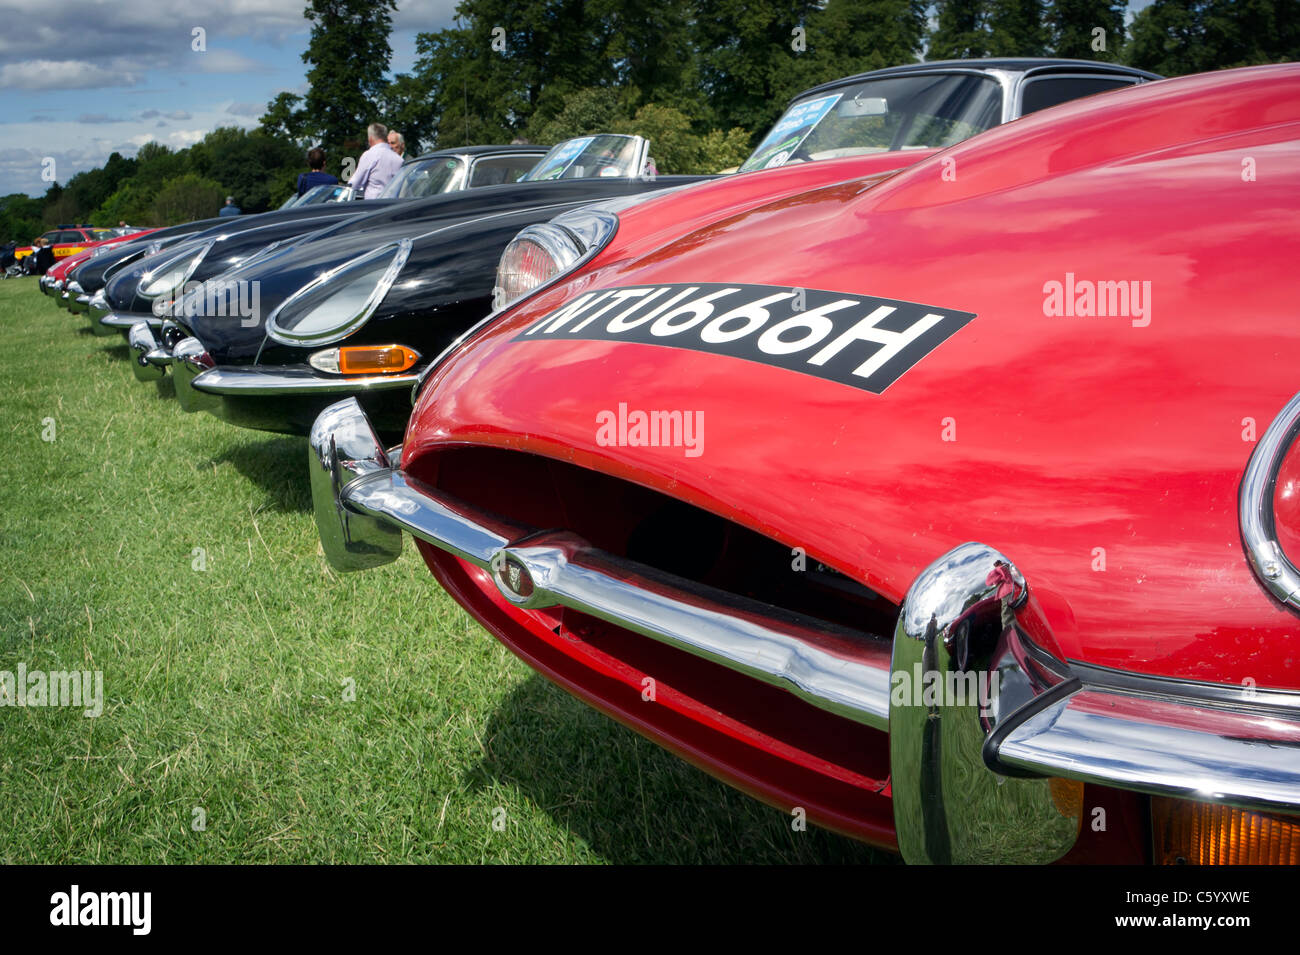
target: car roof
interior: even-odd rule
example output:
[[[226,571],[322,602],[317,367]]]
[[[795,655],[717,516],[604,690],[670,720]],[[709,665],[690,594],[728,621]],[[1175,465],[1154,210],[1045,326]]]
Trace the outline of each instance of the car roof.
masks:
[[[439,150],[423,153],[405,162],[411,162],[440,157],[469,156],[476,157],[495,154],[516,154],[521,153],[542,155],[548,151],[548,147],[532,144],[517,144],[515,145],[489,145],[467,146]]]
[[[1040,57],[1021,57],[1017,58],[974,58],[921,62],[871,71],[840,78],[809,89],[792,98],[791,102],[819,92],[832,90],[869,79],[882,78],[948,70],[997,70],[1043,74],[1058,72],[1078,73],[1083,72],[1139,77],[1148,80],[1156,80],[1164,78],[1158,74],[1110,62],[1076,59]]]

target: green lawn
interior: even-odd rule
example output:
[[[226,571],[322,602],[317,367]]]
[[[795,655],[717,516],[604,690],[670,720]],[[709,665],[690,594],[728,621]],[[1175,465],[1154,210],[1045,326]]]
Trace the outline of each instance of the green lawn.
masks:
[[[389,568],[343,577],[329,570],[319,550],[309,505],[304,440],[239,430],[206,415],[185,415],[172,397],[170,381],[142,385],[131,376],[122,340],[92,337],[83,316],[70,316],[25,279],[0,282],[0,420],[7,450],[0,458],[0,670],[101,670],[105,712],[95,719],[68,708],[0,708],[0,863],[300,862],[869,862],[893,858],[823,831],[791,832],[790,817],[735,792],[569,697],[519,662],[442,593],[412,547]],[[207,827],[194,831],[195,809],[203,809]],[[356,701],[343,699],[350,680]]]

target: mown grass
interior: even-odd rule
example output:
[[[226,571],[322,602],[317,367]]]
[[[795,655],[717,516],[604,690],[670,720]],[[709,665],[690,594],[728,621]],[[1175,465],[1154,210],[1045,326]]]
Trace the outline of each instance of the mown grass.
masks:
[[[859,844],[819,830],[792,832],[789,816],[742,796],[574,700],[532,672],[483,631],[439,589],[412,548],[388,568],[344,577],[331,572],[321,555],[310,511],[303,440],[239,430],[206,415],[185,415],[171,396],[170,382],[142,385],[131,376],[121,340],[91,337],[84,318],[55,308],[28,279],[0,285],[0,670],[101,670],[105,711],[96,719],[70,709],[0,707],[0,863],[497,862],[537,863],[846,862],[888,860]],[[203,809],[207,826],[195,831],[195,809]]]

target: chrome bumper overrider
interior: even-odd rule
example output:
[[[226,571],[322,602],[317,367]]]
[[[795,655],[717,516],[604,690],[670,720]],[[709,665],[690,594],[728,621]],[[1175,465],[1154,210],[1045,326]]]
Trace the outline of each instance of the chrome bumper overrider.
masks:
[[[111,313],[111,308],[106,299],[104,291],[100,289],[91,295],[87,305],[86,313],[93,333],[105,336],[113,334],[116,330],[105,327],[100,324],[100,320]]]
[[[1212,698],[1179,681],[1107,682],[1106,671],[1063,662],[1029,584],[1007,558],[985,544],[963,543],[919,574],[901,606],[893,644],[857,635],[855,653],[846,656],[842,634],[794,618],[594,549],[569,532],[545,533],[504,522],[403,473],[390,459],[354,398],[332,404],[315,421],[308,450],[314,513],[326,557],[339,570],[359,570],[388,563],[400,556],[402,530],[489,572],[504,597],[522,608],[569,607],[788,690],[814,705],[890,734],[891,785],[899,847],[908,862],[1050,862],[1065,854],[1075,842],[1085,806],[1060,797],[1049,776],[1268,811],[1300,812],[1300,703],[1295,694],[1244,691],[1238,699]],[[912,686],[917,679],[939,689],[932,695]]]

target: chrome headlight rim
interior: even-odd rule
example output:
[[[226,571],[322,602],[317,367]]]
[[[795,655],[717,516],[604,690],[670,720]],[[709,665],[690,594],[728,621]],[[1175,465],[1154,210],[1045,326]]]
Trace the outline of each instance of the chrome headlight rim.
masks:
[[[1247,559],[1257,580],[1274,598],[1294,612],[1300,611],[1300,571],[1281,547],[1276,529],[1273,497],[1278,473],[1293,444],[1300,439],[1300,392],[1291,398],[1268,427],[1255,446],[1239,485],[1238,510],[1239,527]]]
[[[549,279],[514,299],[497,307],[458,336],[424,368],[411,390],[411,403],[415,404],[426,381],[448,357],[482,328],[495,320],[504,312],[519,305],[553,286],[593,259],[608,246],[618,231],[619,221],[617,214],[609,211],[585,208],[566,213],[540,226],[527,226],[507,245],[507,249],[531,230],[546,227],[560,228],[573,241],[583,241],[576,237],[576,230],[569,228],[568,224],[576,225],[581,217],[590,217],[600,228],[592,234],[591,241],[566,270],[559,271]],[[498,286],[494,284],[494,301]]]
[[[187,245],[167,258],[163,262],[144,273],[137,284],[137,291],[140,297],[151,300],[174,294],[178,289],[183,287],[200,265],[216,242],[215,238],[193,246]],[[155,280],[154,276],[165,276],[178,264],[187,260],[191,262],[178,280],[171,283],[168,288],[150,291],[149,287]]]
[[[551,286],[593,258],[608,245],[618,231],[619,218],[614,212],[590,207],[585,207],[559,215],[548,222],[529,226],[520,231],[506,246],[499,261],[493,289],[493,315],[499,314]],[[548,279],[510,299],[505,299],[502,287],[502,264],[514,248],[524,242],[532,242],[550,256],[557,266],[556,272]]]
[[[303,286],[283,301],[271,312],[266,321],[266,336],[281,344],[298,347],[312,347],[332,344],[347,338],[366,324],[392,287],[414,248],[412,239],[404,238],[393,242],[389,242],[352,259],[324,273]],[[393,259],[358,311],[343,323],[327,330],[302,334],[281,327],[277,320],[283,311],[346,273],[390,254]]]

